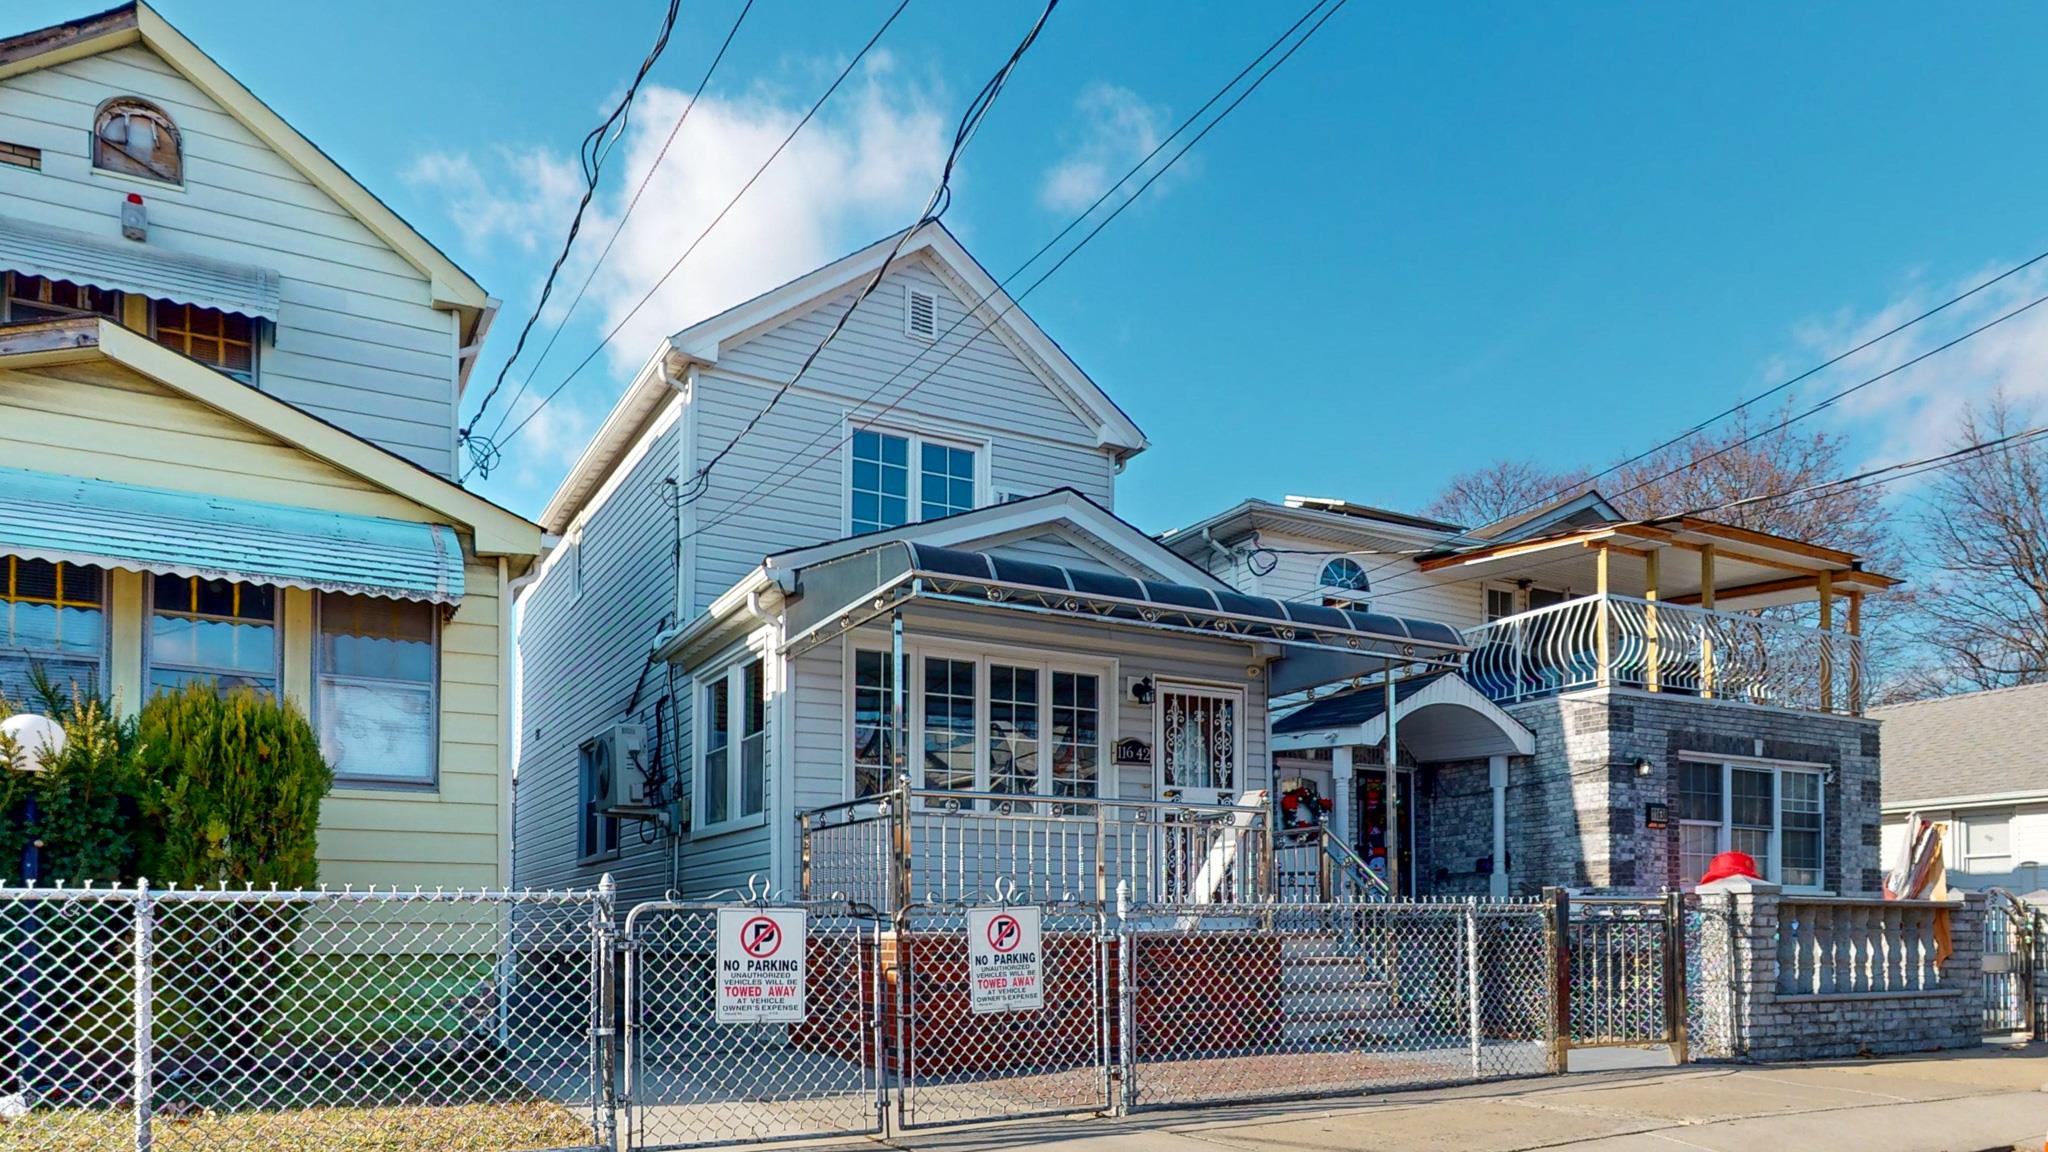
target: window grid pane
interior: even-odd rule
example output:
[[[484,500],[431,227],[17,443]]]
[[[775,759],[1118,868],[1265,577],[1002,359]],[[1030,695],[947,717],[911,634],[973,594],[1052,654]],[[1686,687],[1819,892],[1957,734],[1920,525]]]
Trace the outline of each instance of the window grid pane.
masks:
[[[924,659],[923,720],[923,785],[928,788],[961,791],[974,791],[976,781],[975,760],[975,738],[976,666],[973,662],[938,658]]]
[[[974,509],[975,453],[971,450],[927,442],[922,445],[920,487],[920,519],[929,520]]]
[[[32,669],[40,668],[56,686],[88,694],[97,693],[108,639],[102,605],[103,575],[99,569],[9,556],[0,558],[0,695],[18,707],[33,701]]]
[[[853,441],[851,497],[853,533],[857,534],[897,527],[909,522],[909,440],[904,437],[862,430],[855,433]]]
[[[730,814],[730,785],[727,750],[730,734],[730,704],[726,678],[722,676],[706,685],[704,717],[704,753],[699,768],[705,824],[714,825],[728,821]]]
[[[886,790],[893,761],[893,705],[891,656],[885,652],[862,650],[855,653],[853,797],[874,796]]]
[[[765,684],[763,663],[757,660],[749,663],[741,674],[744,697],[744,733],[742,738],[739,816],[757,816],[765,809]]]
[[[989,743],[989,792],[1032,794],[1039,790],[1039,674],[1037,668],[994,664],[990,666]]]
[[[1723,769],[1721,765],[1681,761],[1677,813],[1678,819],[1708,821],[1718,824],[1723,818]]]
[[[1101,752],[1100,736],[1099,678],[1093,675],[1054,671],[1052,675],[1052,793],[1061,797],[1093,797],[1098,796]]]
[[[223,691],[246,686],[272,695],[277,691],[278,659],[275,587],[159,574],[154,580],[150,644],[150,683],[152,692],[177,688],[194,681],[212,682]]]

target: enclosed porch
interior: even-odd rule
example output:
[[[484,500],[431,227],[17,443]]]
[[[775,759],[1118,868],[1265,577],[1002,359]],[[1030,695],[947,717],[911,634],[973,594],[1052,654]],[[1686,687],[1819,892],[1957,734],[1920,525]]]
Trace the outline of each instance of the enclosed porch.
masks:
[[[1734,701],[1783,709],[1862,715],[1867,683],[1862,625],[1865,596],[1896,585],[1897,580],[1864,570],[1859,559],[1848,553],[1690,516],[1659,521],[1608,525],[1553,536],[1423,557],[1419,567],[1440,580],[1475,581],[1484,586],[1487,622],[1464,633],[1471,649],[1464,676],[1491,700],[1505,704],[1585,689],[1618,688]]]
[[[1120,898],[1143,904],[1229,903],[1364,897],[1385,886],[1302,796],[1277,796],[1267,735],[1267,699],[1401,669],[1449,668],[1464,652],[1455,630],[1440,624],[1040,564],[974,552],[896,543],[803,573],[783,617],[799,708],[809,685],[844,684],[845,727],[839,740],[822,728],[796,750],[800,809],[795,816],[799,889],[812,899],[837,898],[884,909],[1014,898],[1109,907]]]

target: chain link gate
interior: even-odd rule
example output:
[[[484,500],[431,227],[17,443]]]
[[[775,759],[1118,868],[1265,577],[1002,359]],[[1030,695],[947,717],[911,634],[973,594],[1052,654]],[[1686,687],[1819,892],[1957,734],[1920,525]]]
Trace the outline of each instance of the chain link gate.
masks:
[[[733,904],[661,902],[638,905],[628,914],[619,944],[625,965],[625,1146],[641,1152],[824,1137],[878,1134],[885,1100],[876,1028],[880,1015],[883,941],[879,921],[840,904],[761,903]],[[807,914],[802,1023],[726,1024],[716,1020],[719,908],[804,910]]]
[[[1670,1045],[1674,1063],[1686,1063],[1687,990],[1685,984],[1685,919],[1682,898],[1675,893],[1659,898],[1575,897],[1553,892],[1564,934],[1557,964],[1566,988],[1558,1000],[1560,1040],[1569,1048]]]
[[[897,1089],[897,1123],[905,1129],[988,1120],[1110,1110],[1112,1050],[1107,1006],[1113,1003],[1109,941],[1102,912],[1093,905],[1044,905],[1042,913],[1043,1007],[1033,1011],[976,1013],[972,1010],[966,928],[970,904],[922,904],[906,909],[884,958],[892,1015],[883,1028],[883,1044]]]

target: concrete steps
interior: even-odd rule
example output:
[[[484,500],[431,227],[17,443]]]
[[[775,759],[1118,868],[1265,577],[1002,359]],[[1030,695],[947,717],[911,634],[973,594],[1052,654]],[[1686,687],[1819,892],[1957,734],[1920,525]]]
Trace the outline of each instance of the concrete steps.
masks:
[[[1283,943],[1280,997],[1283,1039],[1290,1044],[1360,1046],[1380,1042],[1396,1042],[1414,1033],[1414,1022],[1395,1007],[1376,960],[1348,953],[1347,945],[1334,935],[1289,936]]]

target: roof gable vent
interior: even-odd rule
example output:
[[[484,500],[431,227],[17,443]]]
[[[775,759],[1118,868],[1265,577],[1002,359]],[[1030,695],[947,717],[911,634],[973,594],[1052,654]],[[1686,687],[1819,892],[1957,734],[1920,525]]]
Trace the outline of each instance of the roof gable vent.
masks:
[[[937,302],[935,294],[912,287],[907,289],[905,313],[905,332],[909,337],[932,342],[937,338]]]

